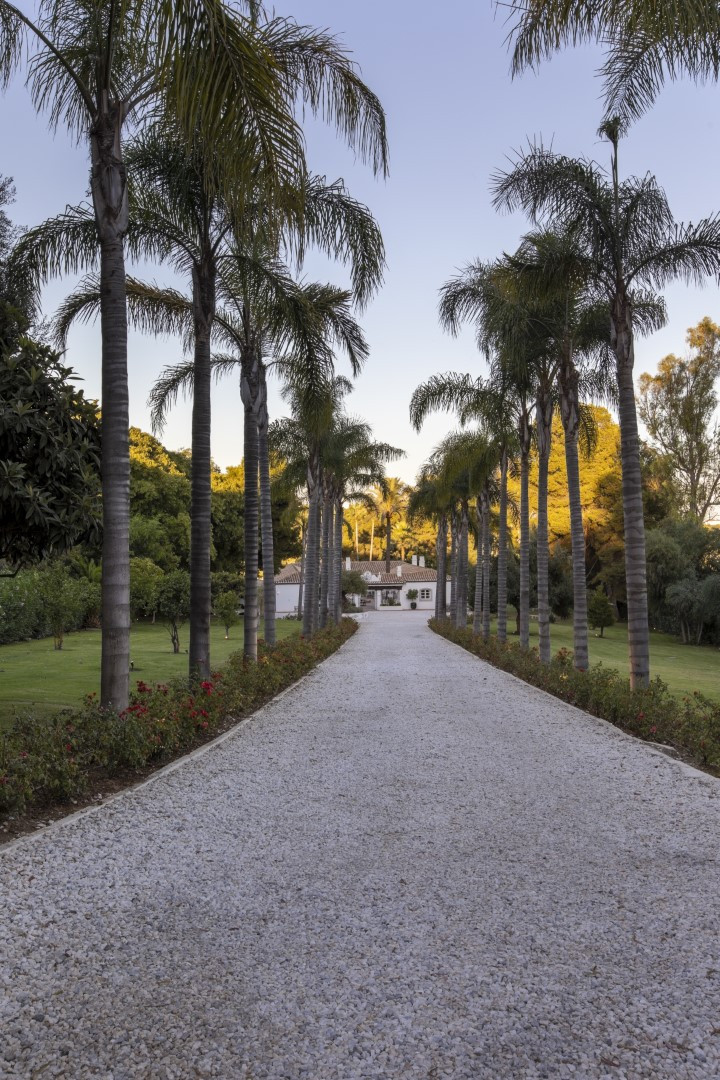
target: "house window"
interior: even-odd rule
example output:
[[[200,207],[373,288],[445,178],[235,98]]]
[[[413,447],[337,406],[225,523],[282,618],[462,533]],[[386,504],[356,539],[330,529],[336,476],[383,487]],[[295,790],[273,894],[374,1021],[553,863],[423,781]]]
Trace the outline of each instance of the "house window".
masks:
[[[428,600],[432,599],[432,592],[429,588],[427,589],[420,589],[419,595],[421,600]]]

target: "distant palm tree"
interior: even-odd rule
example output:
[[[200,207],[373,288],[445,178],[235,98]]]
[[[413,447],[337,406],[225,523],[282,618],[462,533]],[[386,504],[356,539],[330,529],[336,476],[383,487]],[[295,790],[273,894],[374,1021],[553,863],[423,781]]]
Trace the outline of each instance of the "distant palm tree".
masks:
[[[448,521],[452,505],[452,496],[431,462],[427,462],[422,467],[415,484],[409,493],[407,512],[410,523],[423,518],[432,520],[437,525],[436,542],[436,573],[435,618],[447,618],[447,555]]]
[[[429,411],[444,409],[457,412],[462,426],[472,420],[479,421],[488,433],[498,449],[500,459],[498,553],[498,613],[497,634],[500,641],[506,641],[507,609],[507,514],[508,510],[507,477],[510,457],[516,454],[518,447],[513,406],[508,392],[495,382],[457,373],[448,373],[432,377],[416,388],[411,399],[410,414],[413,425],[418,431]],[[454,326],[452,317],[448,312],[449,326]],[[482,569],[482,562],[478,559],[478,570]],[[489,589],[489,578],[486,584]]]
[[[494,182],[495,205],[508,209],[524,209],[532,219],[573,235],[594,266],[595,280],[610,308],[611,341],[616,363],[621,441],[629,645],[632,687],[646,686],[649,681],[649,636],[642,489],[636,407],[633,382],[634,334],[644,306],[644,325],[658,325],[657,304],[647,304],[649,290],[661,288],[676,277],[699,282],[720,269],[720,216],[704,219],[696,225],[679,226],[674,222],[665,195],[654,177],[632,178],[620,182],[618,172],[619,123],[611,122],[602,126],[600,133],[612,143],[610,177],[595,163],[584,159],[569,159],[538,146],[521,155],[513,169],[497,175]]]
[[[408,494],[406,485],[397,478],[387,478],[383,483],[379,485],[375,493],[374,500],[380,516],[384,521],[386,532],[386,552],[385,556],[386,574],[390,573],[392,534],[392,520],[403,513],[406,507]]]
[[[384,483],[385,465],[403,456],[405,452],[386,443],[373,442],[369,425],[356,419],[338,416],[323,446],[323,471],[330,497],[331,506],[328,516],[333,525],[328,527],[329,538],[327,548],[327,615],[336,622],[340,621],[342,601],[341,579],[342,575],[342,542],[343,508],[346,499],[374,504],[367,491],[372,485]],[[321,624],[323,594],[321,588]]]

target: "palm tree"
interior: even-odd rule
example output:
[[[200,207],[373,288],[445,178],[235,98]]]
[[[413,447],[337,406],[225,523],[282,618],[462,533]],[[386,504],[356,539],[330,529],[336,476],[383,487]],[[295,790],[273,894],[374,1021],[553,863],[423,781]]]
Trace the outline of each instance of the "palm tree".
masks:
[[[99,261],[101,289],[103,456],[103,544],[101,701],[106,707],[126,708],[129,691],[129,476],[127,350],[124,237],[129,219],[127,179],[122,150],[125,127],[152,112],[167,110],[177,123],[179,133],[186,143],[193,141],[200,116],[207,144],[233,150],[216,154],[225,181],[235,184],[253,173],[262,176],[269,197],[303,166],[303,145],[280,72],[273,69],[264,35],[221,0],[141,2],[78,3],[73,0],[50,0],[41,6],[38,22],[30,19],[11,4],[0,0],[0,74],[5,80],[24,54],[26,43],[31,52],[29,80],[36,107],[49,111],[52,126],[64,123],[79,140],[88,140],[91,160],[92,230],[74,207],[66,212],[64,226],[78,226],[77,244],[67,247],[62,236],[46,235],[43,250],[34,267],[38,280]],[[234,134],[240,129],[246,136],[238,154]]]
[[[613,383],[608,370],[610,353],[609,314],[606,299],[597,296],[592,280],[592,267],[572,236],[545,230],[528,234],[511,260],[514,272],[522,278],[528,290],[542,300],[538,314],[551,335],[558,406],[563,426],[570,515],[573,577],[573,635],[575,668],[586,671],[589,662],[588,647],[587,588],[584,532],[581,501],[578,446],[581,436],[588,454],[594,444],[595,432],[592,414],[580,399],[613,400]]]
[[[527,319],[516,319],[518,307],[507,294],[507,278],[501,264],[477,261],[466,266],[458,275],[447,282],[441,290],[440,313],[441,322],[451,333],[457,334],[463,322],[470,321],[475,325],[477,345],[491,361],[490,395],[483,392],[477,400],[469,375],[467,418],[475,416],[501,433],[500,442],[509,447],[513,437],[509,420],[515,420],[520,458],[521,493],[520,506],[520,591],[518,619],[522,648],[529,648],[530,548],[529,515],[529,465],[532,440],[531,418],[537,389],[531,359],[541,353],[534,332],[529,334]],[[498,598],[498,631],[502,641],[506,633],[506,518],[507,508],[501,506],[501,531],[504,537],[500,544],[500,556],[503,562],[502,573],[499,565],[498,584],[504,594]]]
[[[534,221],[539,221],[557,230],[569,232],[593,263],[596,284],[610,307],[611,343],[615,357],[620,421],[631,686],[646,686],[649,681],[649,637],[642,490],[636,408],[633,383],[634,333],[649,290],[656,290],[678,277],[699,283],[720,268],[720,217],[716,216],[682,227],[674,222],[665,195],[654,177],[632,178],[620,182],[618,172],[619,123],[611,121],[600,129],[612,145],[610,178],[595,162],[567,158],[537,146],[520,156],[513,170],[497,175],[494,182],[495,205],[509,209],[523,208]],[[647,305],[644,325],[657,325],[657,306]]]
[[[443,471],[459,494],[463,511],[467,508],[470,498],[475,497],[478,524],[477,535],[476,587],[473,629],[476,634],[482,629],[485,640],[490,636],[490,569],[491,549],[489,525],[491,504],[495,501],[499,493],[496,474],[501,455],[499,447],[493,438],[481,430],[467,430],[449,435],[439,446],[436,452],[442,462]],[[460,608],[456,615],[456,625],[464,626],[467,603],[466,588],[462,581],[466,579],[467,549],[467,529],[463,528],[462,548],[463,556],[462,572],[458,579]]]
[[[372,502],[366,490],[374,484],[382,484],[385,480],[385,464],[404,456],[404,451],[386,444],[372,441],[370,425],[355,419],[338,416],[323,446],[323,473],[329,494],[330,508],[328,516],[333,523],[333,531],[328,525],[329,538],[327,548],[327,609],[329,617],[338,623],[341,615],[342,535],[344,501],[348,500]],[[321,588],[321,617],[323,592]]]
[[[251,20],[241,18],[222,0],[162,0],[158,3],[119,1],[96,4],[52,0],[41,6],[39,22],[34,22],[5,0],[0,0],[0,77],[7,78],[20,59],[26,41],[34,44],[29,79],[36,105],[49,110],[52,124],[63,122],[81,139],[89,139],[95,233],[92,237],[81,222],[79,244],[70,250],[49,236],[37,273],[40,278],[88,264],[99,256],[101,288],[103,444],[103,632],[101,702],[120,710],[127,705],[129,689],[129,478],[127,350],[124,237],[129,222],[128,195],[122,141],[127,122],[165,110],[177,124],[179,133],[190,146],[201,129],[205,146],[215,150],[204,156],[224,192],[236,198],[248,180],[261,185],[270,209],[290,181],[304,173],[304,146],[293,111],[298,95],[312,109],[330,117],[361,155],[381,171],[386,169],[385,121],[379,102],[362,83],[343,49],[327,34],[310,33],[282,18],[258,25],[259,6],[250,1]],[[65,225],[73,225],[77,214],[70,209]]]
[[[384,520],[386,532],[386,553],[385,557],[386,573],[390,573],[392,535],[392,520],[404,512],[407,502],[407,487],[397,478],[388,478],[376,488],[375,501],[379,515]]]
[[[515,18],[510,35],[514,39],[513,72],[518,72],[529,66],[534,68],[557,49],[586,42],[599,42],[608,52],[600,74],[605,78],[605,101],[608,115],[619,115],[626,119],[638,118],[650,106],[667,79],[673,81],[685,73],[696,81],[717,80],[720,69],[720,10],[715,3],[678,3],[673,0],[566,0],[511,0],[510,9]],[[505,0],[496,0],[496,5],[507,10]]]
[[[448,518],[451,510],[452,498],[440,475],[436,471],[432,462],[427,462],[422,467],[415,484],[409,493],[407,510],[408,520],[412,522],[423,518],[432,520],[437,524],[436,545],[437,582],[435,600],[435,618],[447,618],[447,600],[446,593],[447,571],[447,546]]]
[[[507,521],[508,505],[507,482],[510,457],[516,454],[518,447],[514,406],[507,387],[491,380],[475,379],[469,374],[447,373],[433,377],[416,388],[411,399],[410,410],[411,423],[418,431],[429,412],[442,409],[457,412],[462,427],[471,420],[478,421],[487,430],[498,449],[500,461],[498,551],[498,612],[497,633],[499,641],[506,642],[507,626]],[[458,326],[451,309],[443,307],[442,312],[450,327],[457,332]],[[483,566],[478,559],[478,570]],[[489,588],[489,578],[485,586]]]

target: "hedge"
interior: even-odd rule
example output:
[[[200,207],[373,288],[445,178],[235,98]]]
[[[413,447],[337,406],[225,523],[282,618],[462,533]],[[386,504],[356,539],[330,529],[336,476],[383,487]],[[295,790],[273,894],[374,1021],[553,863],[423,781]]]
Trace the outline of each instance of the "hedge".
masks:
[[[672,696],[666,684],[657,678],[646,688],[631,690],[628,679],[612,669],[599,664],[582,673],[574,668],[572,652],[561,648],[548,665],[541,663],[536,648],[525,650],[517,642],[499,643],[495,637],[485,641],[470,629],[457,628],[448,620],[430,619],[429,624],[432,630],[489,663],[644,740],[672,746],[685,758],[713,773],[720,774],[720,704],[696,692],[680,701]]]
[[[309,639],[289,637],[270,650],[260,641],[257,663],[236,652],[222,669],[190,691],[187,682],[152,686],[139,682],[128,709],[118,714],[101,709],[94,694],[79,708],[63,710],[51,718],[18,717],[11,728],[0,736],[0,815],[81,797],[89,788],[91,776],[95,780],[158,764],[209,739],[228,726],[229,717],[235,721],[259,708],[340,647],[358,629],[355,620],[343,619],[339,626],[330,626]]]

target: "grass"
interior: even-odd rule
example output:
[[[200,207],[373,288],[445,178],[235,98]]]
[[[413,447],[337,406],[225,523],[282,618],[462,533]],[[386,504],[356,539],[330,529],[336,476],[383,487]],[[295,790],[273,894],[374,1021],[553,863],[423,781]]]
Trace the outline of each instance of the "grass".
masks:
[[[97,630],[86,630],[66,635],[62,651],[54,651],[52,638],[43,639],[0,646],[0,727],[8,724],[17,711],[31,710],[37,715],[48,715],[60,708],[79,704],[84,696],[99,689],[101,632]],[[181,654],[173,654],[167,629],[161,624],[137,623],[131,628],[131,657],[134,667],[131,677],[132,688],[139,679],[151,684],[183,677],[187,672],[188,626],[180,631]],[[214,669],[220,667],[232,653],[241,649],[243,642],[242,626],[233,627],[226,642],[222,626],[213,624],[211,631],[211,656]],[[300,623],[294,620],[277,620],[277,640],[299,633]]]
[[[681,697],[696,690],[710,698],[720,701],[720,652],[717,647],[683,645],[679,638],[657,632],[650,632],[650,660],[651,678],[660,677],[674,696]],[[589,652],[591,665],[601,662],[604,666],[615,669],[621,674],[629,677],[629,666],[626,624],[620,623],[605,629],[603,638],[595,636],[598,632],[590,631]],[[573,649],[572,623],[563,621],[551,624],[551,644],[553,655],[561,648]],[[538,636],[537,623],[531,620],[530,631],[531,645],[537,644]],[[508,631],[514,631],[515,624],[514,618],[508,617]],[[510,633],[509,640],[516,640]]]

